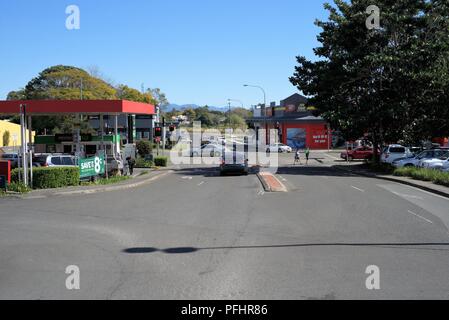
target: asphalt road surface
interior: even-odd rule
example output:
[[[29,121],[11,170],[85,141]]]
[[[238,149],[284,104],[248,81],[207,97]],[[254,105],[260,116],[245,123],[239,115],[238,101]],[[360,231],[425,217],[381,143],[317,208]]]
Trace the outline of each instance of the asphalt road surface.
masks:
[[[0,299],[419,299],[449,299],[449,200],[410,187],[375,179],[348,174],[312,160],[309,167],[291,167],[285,161],[277,176],[288,188],[288,193],[265,193],[256,175],[220,177],[216,168],[183,168],[148,185],[136,189],[79,196],[57,196],[44,199],[23,200],[0,198]],[[80,269],[80,290],[66,289],[66,268],[71,264]],[[378,266],[380,273],[380,290],[367,290],[367,266]]]

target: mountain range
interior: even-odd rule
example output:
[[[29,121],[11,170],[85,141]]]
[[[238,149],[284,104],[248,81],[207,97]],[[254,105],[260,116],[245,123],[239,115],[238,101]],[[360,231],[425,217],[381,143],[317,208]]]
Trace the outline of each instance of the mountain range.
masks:
[[[170,112],[174,110],[174,109],[182,111],[190,108],[194,109],[203,107],[195,104],[185,104],[181,105],[175,104],[169,104],[165,109],[166,112]],[[226,112],[228,111],[228,107],[227,106],[221,107],[212,106],[208,106],[209,110],[215,111]]]

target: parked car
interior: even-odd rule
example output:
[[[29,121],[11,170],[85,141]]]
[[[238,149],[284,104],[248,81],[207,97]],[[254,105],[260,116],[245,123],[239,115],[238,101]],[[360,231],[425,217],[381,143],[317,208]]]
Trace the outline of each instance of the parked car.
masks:
[[[449,152],[445,153],[441,157],[424,160],[419,162],[419,167],[423,168],[434,169],[439,169],[441,170],[449,166],[449,160],[448,162],[449,156]]]
[[[346,151],[341,153],[340,157],[345,160],[350,160],[348,161],[357,160],[363,160],[372,158],[374,153],[373,148],[364,146],[361,146],[361,147],[354,148],[356,149]]]
[[[248,175],[249,170],[248,169],[248,161],[246,158],[245,153],[239,152],[231,152],[227,151],[229,152],[225,152],[222,158],[222,162],[220,166],[220,175],[224,175],[228,173],[238,173]]]
[[[406,158],[412,155],[412,154],[408,148],[401,145],[396,144],[392,144],[385,148],[381,154],[381,162],[385,163],[389,163],[392,164],[396,159],[405,158]]]
[[[290,153],[294,150],[291,147],[281,143],[274,143],[276,144],[271,144],[267,146],[266,152],[268,153],[272,152],[285,153]]]
[[[431,157],[420,159],[420,160],[417,165],[417,167],[421,167],[422,168],[431,166],[432,163],[437,163],[441,162],[447,158],[449,157],[449,151],[445,149],[430,149],[432,150],[428,150],[432,155]]]
[[[48,167],[69,167],[76,166],[76,164],[75,157],[70,155],[57,155],[54,154],[50,155],[36,155],[33,159],[33,166]]]
[[[5,153],[0,155],[0,160],[9,161],[10,161],[11,168],[17,168],[18,166],[19,159],[19,155],[14,153]]]
[[[437,149],[431,149],[423,151],[416,156],[412,156],[404,158],[400,158],[393,161],[392,165],[399,168],[402,167],[416,167],[420,166],[420,161],[428,160],[430,159],[442,157],[446,151],[445,150]]]

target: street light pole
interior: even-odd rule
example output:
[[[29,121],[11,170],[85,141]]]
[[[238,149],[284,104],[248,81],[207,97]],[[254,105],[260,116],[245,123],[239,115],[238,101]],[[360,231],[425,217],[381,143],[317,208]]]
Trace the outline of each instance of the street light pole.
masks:
[[[264,109],[266,106],[266,93],[264,89],[260,86],[256,85],[251,85],[245,84],[244,87],[252,87],[260,89],[263,93],[264,99]]]
[[[254,85],[244,84],[244,87],[252,87],[260,89],[263,93],[264,101],[263,109],[264,109],[263,115],[264,121],[263,119],[264,129],[266,129],[266,97],[266,93],[262,86]],[[259,138],[257,133],[257,139]],[[266,137],[265,138],[266,140]]]

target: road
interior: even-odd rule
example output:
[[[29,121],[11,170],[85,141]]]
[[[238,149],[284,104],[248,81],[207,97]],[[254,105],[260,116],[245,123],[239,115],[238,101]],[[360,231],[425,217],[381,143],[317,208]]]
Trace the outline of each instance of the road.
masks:
[[[327,156],[320,161],[312,160],[309,166],[291,167],[289,158],[283,161],[277,177],[289,188],[287,193],[264,193],[256,175],[220,177],[215,167],[182,168],[148,185],[126,191],[118,191],[79,196],[56,196],[45,199],[24,200],[0,198],[0,299],[449,299],[449,200],[403,185],[345,173],[332,168]],[[68,265],[77,265],[80,271],[80,290],[67,290],[65,269]],[[380,269],[380,290],[367,290],[365,268],[373,265]]]

